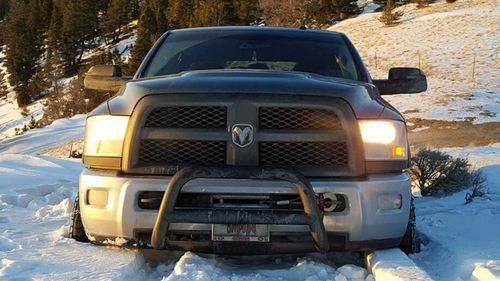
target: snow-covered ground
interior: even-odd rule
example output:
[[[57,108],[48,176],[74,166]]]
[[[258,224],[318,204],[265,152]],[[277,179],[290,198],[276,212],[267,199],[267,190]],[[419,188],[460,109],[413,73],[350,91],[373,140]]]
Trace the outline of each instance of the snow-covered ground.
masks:
[[[1,140],[9,136],[15,135],[15,128],[21,129],[22,127],[30,121],[32,116],[36,120],[40,119],[43,114],[43,108],[42,101],[36,102],[26,107],[25,111],[28,115],[22,116],[22,111],[18,106],[15,98],[15,94],[10,86],[7,87],[9,92],[6,97],[0,98],[0,140]],[[7,79],[9,75],[5,66],[5,54],[6,46],[0,46],[0,72],[5,73],[5,79]],[[3,82],[7,84],[7,81]]]
[[[386,99],[408,117],[425,119],[470,121],[477,123],[500,121],[500,2],[496,0],[459,0],[452,4],[441,1],[423,9],[417,9],[414,3],[397,8],[405,13],[399,25],[386,27],[378,20],[380,13],[365,13],[355,18],[342,21],[329,29],[346,33],[353,42],[374,78],[386,79],[389,68],[398,66],[421,67],[428,77],[429,88],[424,94],[387,96]],[[473,78],[473,64],[475,60],[474,79]]]
[[[67,237],[74,197],[77,190],[79,173],[83,167],[80,160],[56,158],[41,155],[52,147],[61,145],[74,137],[81,137],[84,116],[77,116],[70,119],[59,120],[45,128],[32,130],[22,135],[0,142],[0,280],[63,280],[76,279],[99,280],[283,280],[325,280],[346,281],[373,280],[365,269],[352,265],[335,264],[324,257],[313,255],[257,261],[240,261],[236,264],[211,256],[201,256],[188,252],[154,265],[146,263],[142,253],[134,249],[99,246],[77,242]]]
[[[410,256],[415,263],[425,270],[436,280],[469,280],[472,272],[478,266],[488,267],[496,271],[496,279],[480,279],[484,280],[500,280],[500,143],[486,147],[471,147],[442,149],[453,156],[468,158],[475,168],[479,168],[487,179],[486,188],[489,194],[482,198],[475,198],[472,203],[465,205],[465,191],[442,198],[425,197],[416,199],[417,221],[418,230],[427,236],[430,241],[423,249],[421,253]]]
[[[59,137],[61,132],[71,132],[75,126],[80,128],[82,116],[67,120],[62,120],[46,128],[34,130],[15,138],[15,144],[8,150],[0,151],[0,280],[35,279],[40,280],[92,279],[113,280],[233,280],[363,280],[367,274],[361,269],[350,265],[339,268],[330,260],[314,255],[295,258],[275,259],[249,264],[240,262],[236,265],[211,256],[202,256],[191,253],[182,253],[174,259],[153,265],[147,264],[141,253],[135,250],[78,243],[68,238],[68,229],[72,204],[77,188],[78,176],[83,166],[79,160],[55,158],[38,155],[56,143],[64,143]],[[473,203],[464,206],[464,191],[445,198],[417,198],[418,229],[430,239],[421,253],[411,256],[414,262],[436,280],[468,280],[475,269],[477,274],[486,267],[500,270],[500,245],[498,237],[500,226],[500,143],[486,147],[476,147],[445,149],[455,156],[468,157],[475,166],[483,171],[488,180],[489,193],[487,197],[475,199]]]

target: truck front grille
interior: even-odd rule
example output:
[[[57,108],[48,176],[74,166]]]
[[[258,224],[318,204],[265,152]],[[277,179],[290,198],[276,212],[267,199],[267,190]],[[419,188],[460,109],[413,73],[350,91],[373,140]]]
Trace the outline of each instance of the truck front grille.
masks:
[[[162,140],[150,139],[148,140],[141,140],[139,154],[139,160],[141,164],[150,165],[162,165],[166,164],[171,165],[206,164],[226,164],[226,142],[222,141],[193,141],[171,140]]]
[[[303,129],[341,129],[342,127],[341,123],[336,113],[328,109],[314,108],[286,107],[261,107],[259,110],[259,127],[262,129],[288,129],[292,130]]]
[[[169,94],[144,97],[135,109],[130,122],[134,128],[124,149],[129,151],[124,159],[124,171],[128,173],[172,175],[185,165],[215,164],[220,165],[255,166],[276,166],[294,168],[307,177],[356,176],[364,174],[362,154],[355,149],[362,146],[355,116],[347,103],[341,99],[329,97],[316,97],[291,95],[255,94],[224,94],[211,93],[207,94]],[[243,138],[252,140],[243,146],[239,142],[242,138],[241,132],[232,130],[235,125],[251,129]]]
[[[145,127],[164,128],[226,128],[227,112],[227,108],[223,106],[183,106],[173,107],[167,106],[169,107],[159,107],[154,109],[148,116],[145,122]]]
[[[348,152],[346,142],[261,142],[259,148],[259,157],[261,165],[271,165],[290,166],[294,167],[301,166],[342,166],[348,164]]]

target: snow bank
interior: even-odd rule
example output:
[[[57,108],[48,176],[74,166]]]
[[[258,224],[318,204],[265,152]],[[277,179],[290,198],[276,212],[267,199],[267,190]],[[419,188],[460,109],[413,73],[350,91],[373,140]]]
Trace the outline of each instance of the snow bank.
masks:
[[[298,258],[293,264],[282,264],[281,260],[277,260],[272,264],[265,265],[270,269],[257,268],[257,269],[246,266],[231,266],[225,263],[212,258],[205,258],[187,251],[176,263],[171,273],[163,278],[164,281],[185,281],[198,280],[237,281],[254,280],[258,281],[271,280],[307,281],[320,280],[345,281],[358,281],[369,280],[365,269],[352,265],[344,265],[337,270],[333,267],[320,261],[309,258]]]
[[[386,250],[379,250],[372,253],[368,256],[368,265],[376,280],[385,281],[430,281],[432,280],[425,271],[422,270],[399,249],[390,249]]]

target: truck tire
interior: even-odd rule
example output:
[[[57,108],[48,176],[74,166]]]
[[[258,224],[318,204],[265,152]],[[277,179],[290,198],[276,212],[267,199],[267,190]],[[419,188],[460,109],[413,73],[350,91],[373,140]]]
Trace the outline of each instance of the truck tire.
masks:
[[[85,232],[85,231],[81,218],[79,204],[79,196],[77,193],[74,203],[74,205],[72,217],[69,234],[69,237],[75,239],[76,241],[83,242],[89,242],[89,240]]]
[[[412,254],[420,252],[420,240],[417,234],[416,227],[416,215],[413,197],[411,199],[411,203],[409,220],[406,231],[399,247],[401,250],[407,254]]]

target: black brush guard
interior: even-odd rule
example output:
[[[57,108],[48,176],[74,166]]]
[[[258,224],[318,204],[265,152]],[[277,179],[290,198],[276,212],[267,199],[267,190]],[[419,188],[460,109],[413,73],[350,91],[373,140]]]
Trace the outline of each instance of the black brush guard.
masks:
[[[170,223],[238,224],[268,224],[291,225],[308,225],[316,248],[319,252],[324,253],[329,250],[329,245],[323,222],[323,217],[320,212],[314,191],[308,180],[300,173],[292,170],[279,168],[265,167],[219,166],[188,166],[178,171],[171,179],[166,188],[151,237],[151,244],[156,249],[165,249],[168,229]],[[185,210],[175,210],[175,205],[179,194],[183,186],[188,182],[198,178],[275,180],[283,180],[292,183],[295,187],[302,201],[304,212],[268,210],[221,209]]]

